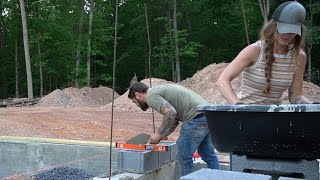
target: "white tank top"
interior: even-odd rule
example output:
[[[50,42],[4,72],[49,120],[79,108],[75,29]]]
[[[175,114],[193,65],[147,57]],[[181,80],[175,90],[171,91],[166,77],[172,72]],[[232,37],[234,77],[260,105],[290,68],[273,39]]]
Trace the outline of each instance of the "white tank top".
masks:
[[[283,92],[287,90],[291,86],[293,78],[295,71],[295,61],[291,51],[284,55],[274,54],[275,60],[272,66],[272,77],[270,82],[271,84],[271,91],[267,94],[263,93],[263,90],[266,84],[265,69],[265,56],[263,50],[263,41],[258,41],[261,47],[260,52],[258,59],[255,64],[244,69],[242,73],[242,81],[240,91],[238,97],[241,101],[245,103],[266,104],[282,104],[282,96]]]

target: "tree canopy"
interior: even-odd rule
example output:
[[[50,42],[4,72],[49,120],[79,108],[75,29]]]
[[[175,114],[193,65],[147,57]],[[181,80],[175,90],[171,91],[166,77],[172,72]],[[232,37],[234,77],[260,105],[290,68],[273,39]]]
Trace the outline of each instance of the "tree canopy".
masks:
[[[70,0],[66,1],[48,0],[25,0],[25,9],[28,32],[30,57],[33,83],[33,90],[36,97],[47,94],[58,88],[60,89],[76,85],[78,79],[80,88],[88,85],[87,72],[90,72],[90,87],[96,87],[101,85],[111,87],[112,83],[115,2],[111,0]],[[242,9],[243,1],[250,44],[259,39],[259,32],[265,20],[257,0],[238,0],[232,1],[210,0],[176,0],[177,30],[179,49],[181,80],[190,77],[199,70],[212,63],[230,62],[247,44],[246,31]],[[131,78],[136,74],[139,80],[149,77],[148,60],[148,41],[144,2],[148,8],[148,15],[151,49],[151,76],[172,81],[176,81],[175,66],[175,46],[173,26],[173,0],[121,0],[119,4],[116,73],[116,91],[121,94],[126,91],[130,83]],[[0,99],[17,96],[16,87],[19,97],[26,97],[28,92],[27,77],[23,38],[20,5],[18,0],[2,0],[0,4],[0,63]],[[316,51],[320,46],[320,2],[315,0],[299,0],[307,9],[307,20],[306,24],[309,30],[307,45],[310,51],[311,68],[310,79],[315,84],[320,85],[320,51]],[[269,20],[275,8],[284,0],[275,0],[270,3]],[[92,34],[89,36],[90,6],[91,1],[93,5]],[[87,65],[88,51],[91,62],[90,71],[87,71]],[[90,47],[88,49],[88,40],[91,36]],[[80,29],[80,19],[83,14],[82,24]],[[78,58],[80,60],[78,69],[76,63]]]

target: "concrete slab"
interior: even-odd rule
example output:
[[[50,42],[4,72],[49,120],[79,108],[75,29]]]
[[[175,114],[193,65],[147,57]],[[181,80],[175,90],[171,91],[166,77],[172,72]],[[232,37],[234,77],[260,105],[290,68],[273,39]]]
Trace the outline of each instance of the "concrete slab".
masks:
[[[111,177],[112,180],[178,180],[179,178],[177,172],[179,171],[178,164],[175,162],[177,161],[172,161],[162,166],[160,166],[156,168],[146,172],[143,174],[132,173],[124,172],[120,174],[115,175]],[[96,177],[92,179],[95,180],[107,180],[110,178],[109,177],[104,178],[100,178]]]
[[[189,174],[181,177],[180,180],[240,180],[238,179],[245,180],[272,180],[272,177],[267,175],[256,174],[252,174],[239,172],[226,171],[222,170],[217,170],[204,168]]]
[[[101,142],[99,146],[93,146],[100,143],[91,143],[94,145],[89,146],[90,142],[83,143],[80,140],[78,145],[76,140],[69,144],[64,144],[69,141],[63,141],[54,140],[55,143],[47,142],[43,140],[28,138],[28,140],[21,138],[6,140],[3,137],[0,141],[0,179],[10,176],[15,176],[23,174],[28,175],[34,175],[53,168],[66,166],[80,169],[91,175],[96,176],[109,170],[109,154],[110,150],[108,146],[109,143],[104,143],[104,147]],[[112,156],[112,169],[117,169],[117,149],[113,149]]]
[[[127,180],[136,179],[140,177],[144,175],[142,174],[129,173],[125,172],[125,173],[118,174],[111,177],[110,179],[113,180],[124,180],[129,179]],[[94,180],[109,180],[109,176],[108,178],[103,178],[95,177],[91,179]]]

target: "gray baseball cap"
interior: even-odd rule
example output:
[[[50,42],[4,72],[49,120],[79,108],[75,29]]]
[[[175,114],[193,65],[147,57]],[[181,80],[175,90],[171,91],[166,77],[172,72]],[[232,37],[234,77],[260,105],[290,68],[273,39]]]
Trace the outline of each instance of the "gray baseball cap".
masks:
[[[272,17],[276,22],[277,20],[277,28],[279,33],[295,33],[300,35],[301,37],[301,27],[305,20],[306,16],[306,11],[303,5],[296,1],[287,1],[289,2],[282,3],[275,11]]]

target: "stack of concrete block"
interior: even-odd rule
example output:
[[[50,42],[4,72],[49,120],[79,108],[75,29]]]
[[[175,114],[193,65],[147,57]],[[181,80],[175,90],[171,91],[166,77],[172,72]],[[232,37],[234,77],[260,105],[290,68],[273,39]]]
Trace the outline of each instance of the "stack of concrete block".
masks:
[[[231,155],[231,170],[239,172],[252,172],[257,173],[262,172],[267,173],[273,176],[284,176],[282,175],[290,176],[298,178],[302,178],[315,180],[319,180],[319,162],[316,160],[294,159],[290,160],[291,159],[286,159],[264,158],[248,157],[244,155]]]
[[[160,152],[149,150],[142,150],[124,149],[119,151],[118,154],[118,169],[124,170],[128,170],[137,173],[143,173],[150,170],[166,164],[167,163],[176,159],[177,147],[175,142],[160,142],[159,145],[163,145],[167,146],[168,150],[164,152]]]
[[[180,180],[272,180],[272,177],[268,175],[254,174],[244,173],[240,172],[236,172],[221,170],[217,170],[205,168],[203,168],[201,169],[181,177]]]

